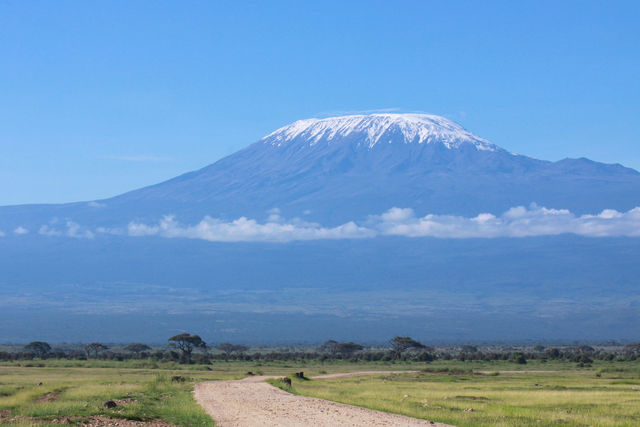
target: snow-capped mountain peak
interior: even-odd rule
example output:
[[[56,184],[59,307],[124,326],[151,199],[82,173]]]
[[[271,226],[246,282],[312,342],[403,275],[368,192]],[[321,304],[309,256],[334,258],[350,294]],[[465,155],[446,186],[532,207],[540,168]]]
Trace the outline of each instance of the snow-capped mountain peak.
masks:
[[[288,145],[293,142],[301,141],[312,146],[322,142],[330,143],[336,140],[353,142],[371,148],[377,144],[394,142],[423,144],[440,143],[450,149],[455,149],[466,143],[472,144],[476,149],[486,151],[495,151],[499,148],[488,141],[473,134],[454,122],[440,116],[425,114],[390,114],[352,115],[319,119],[315,118],[300,120],[276,130],[262,139],[263,143],[278,147]]]

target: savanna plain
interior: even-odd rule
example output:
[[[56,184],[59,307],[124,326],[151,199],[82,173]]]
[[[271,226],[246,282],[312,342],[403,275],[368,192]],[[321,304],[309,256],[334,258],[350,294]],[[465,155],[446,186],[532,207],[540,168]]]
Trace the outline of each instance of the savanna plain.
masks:
[[[192,393],[195,382],[240,379],[252,374],[292,378],[291,387],[277,378],[268,381],[288,392],[460,426],[547,426],[556,425],[579,426],[640,426],[640,360],[624,361],[595,361],[587,365],[566,361],[550,361],[532,360],[525,364],[509,361],[481,361],[439,360],[428,362],[403,361],[363,362],[302,360],[292,361],[261,361],[215,360],[205,364],[182,364],[175,362],[140,360],[34,360],[25,361],[5,361],[0,364],[0,425],[40,426],[66,424],[89,425],[106,425],[103,420],[120,421],[123,426],[141,424],[161,426],[212,426],[216,424],[194,400]],[[411,372],[330,379],[312,379],[323,374],[386,370]],[[295,378],[294,372],[303,371],[306,379]],[[117,405],[112,408],[105,407],[104,402],[112,400]]]

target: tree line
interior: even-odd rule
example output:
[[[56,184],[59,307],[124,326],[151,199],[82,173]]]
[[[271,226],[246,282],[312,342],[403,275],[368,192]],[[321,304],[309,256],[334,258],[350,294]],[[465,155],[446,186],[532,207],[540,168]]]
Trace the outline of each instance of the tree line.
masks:
[[[103,343],[94,342],[75,348],[63,350],[53,348],[49,343],[42,341],[35,341],[26,345],[19,351],[0,351],[0,360],[62,359],[85,360],[89,359],[108,360],[119,360],[144,359],[185,363],[208,363],[219,360],[262,361],[300,361],[304,360],[317,361],[346,360],[351,362],[384,361],[404,361],[427,362],[438,360],[481,361],[508,361],[525,364],[529,360],[566,360],[586,366],[595,360],[622,361],[631,361],[640,359],[640,343],[609,349],[602,348],[598,349],[587,345],[564,347],[546,347],[539,345],[526,349],[507,349],[481,348],[471,345],[463,345],[452,347],[435,347],[424,344],[409,337],[397,336],[391,339],[385,348],[367,348],[362,344],[329,340],[316,347],[292,351],[277,348],[251,352],[249,346],[225,342],[210,347],[198,334],[182,333],[169,338],[166,348],[155,348],[143,343],[133,343],[114,349]]]

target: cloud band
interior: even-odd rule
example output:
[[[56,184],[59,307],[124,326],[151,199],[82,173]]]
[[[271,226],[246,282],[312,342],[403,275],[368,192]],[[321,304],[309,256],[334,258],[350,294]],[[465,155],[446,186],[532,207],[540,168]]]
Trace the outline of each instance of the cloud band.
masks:
[[[499,216],[486,213],[471,217],[448,215],[428,215],[420,217],[410,208],[392,208],[380,215],[372,215],[361,224],[351,221],[335,227],[326,227],[316,223],[304,221],[298,218],[287,220],[281,217],[277,209],[270,211],[267,220],[263,222],[243,217],[231,221],[227,221],[206,216],[197,224],[185,225],[178,222],[174,216],[166,216],[155,225],[131,221],[125,229],[99,227],[92,231],[68,220],[61,229],[55,228],[55,223],[44,225],[39,229],[39,234],[47,236],[62,236],[78,238],[90,238],[102,234],[114,234],[134,236],[156,236],[168,238],[188,238],[219,242],[285,242],[305,240],[372,238],[378,236],[401,236],[411,238],[427,237],[444,238],[515,238],[569,234],[592,237],[640,237],[640,206],[625,212],[608,209],[594,215],[576,215],[565,209],[551,209],[532,205],[527,208],[522,206],[511,208]],[[25,227],[17,227],[13,234],[20,235],[29,233]]]

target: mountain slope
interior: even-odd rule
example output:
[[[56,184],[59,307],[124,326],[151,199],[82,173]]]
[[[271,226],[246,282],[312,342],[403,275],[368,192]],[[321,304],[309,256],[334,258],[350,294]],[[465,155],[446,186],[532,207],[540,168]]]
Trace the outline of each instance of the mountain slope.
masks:
[[[465,215],[465,222],[492,220],[489,215],[473,218],[483,212],[499,214],[514,206],[534,203],[579,214],[614,209],[625,211],[640,205],[640,174],[632,169],[580,159],[549,162],[511,153],[437,116],[388,114],[304,120],[285,126],[246,148],[199,170],[106,200],[66,204],[0,207],[0,299],[0,336],[11,339],[95,340],[101,324],[128,326],[102,332],[116,340],[164,339],[179,330],[202,332],[216,340],[319,340],[331,338],[384,340],[399,334],[441,340],[606,338],[635,339],[640,315],[638,288],[640,246],[632,233],[613,233],[601,238],[585,237],[568,232],[519,238],[407,238],[378,233],[374,239],[295,240],[285,244],[251,240],[212,241],[174,238],[176,234],[130,234],[126,226],[136,220],[154,227],[163,215],[175,214],[182,225],[198,224],[205,215],[220,219],[257,218],[265,228],[268,211],[278,207],[283,217],[315,221],[326,227],[354,220],[361,224],[394,206],[413,209],[418,216],[433,213]],[[638,212],[633,212],[625,230],[638,231]],[[624,223],[623,215],[609,211],[591,229],[616,216]],[[554,219],[568,215],[549,210]],[[109,226],[125,231],[111,234]],[[520,226],[531,227],[526,216]]]
[[[183,221],[197,221],[205,215],[229,219],[241,216],[264,218],[268,209],[279,208],[285,217],[302,217],[329,225],[361,219],[396,206],[413,208],[419,213],[474,215],[485,212],[498,214],[514,206],[535,203],[546,207],[568,209],[578,214],[599,212],[604,209],[628,210],[640,204],[640,172],[617,165],[608,165],[584,159],[567,159],[557,162],[543,161],[511,153],[465,130],[460,126],[442,117],[416,114],[376,114],[372,115],[302,120],[279,129],[246,148],[201,169],[158,184],[95,203],[50,206],[7,207],[0,209],[0,227],[18,226],[17,221],[47,222],[50,217],[70,218],[84,224],[125,224],[133,220],[156,221],[164,215],[173,214]]]

